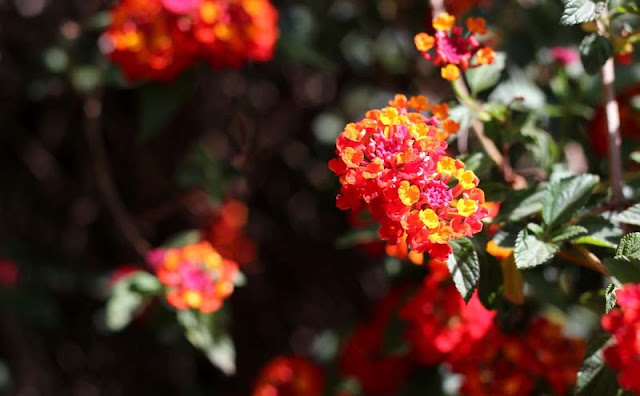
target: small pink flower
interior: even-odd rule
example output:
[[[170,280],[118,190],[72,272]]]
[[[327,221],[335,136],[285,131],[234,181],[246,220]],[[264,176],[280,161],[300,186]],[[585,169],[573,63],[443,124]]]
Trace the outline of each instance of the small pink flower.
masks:
[[[566,66],[579,61],[580,57],[579,53],[574,49],[570,47],[553,47],[550,52],[551,56],[554,61]]]

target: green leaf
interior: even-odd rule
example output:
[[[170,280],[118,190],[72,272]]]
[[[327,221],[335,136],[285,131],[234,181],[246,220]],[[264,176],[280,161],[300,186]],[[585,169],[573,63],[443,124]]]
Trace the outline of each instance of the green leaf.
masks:
[[[594,20],[605,7],[607,2],[597,2],[590,0],[564,0],[564,10],[560,20],[560,24],[565,25],[575,25]]]
[[[613,54],[613,47],[610,41],[606,38],[595,33],[591,33],[584,38],[579,46],[579,50],[582,63],[586,72],[590,74],[596,74],[606,62]]]
[[[611,248],[615,249],[618,241],[622,235],[622,230],[604,217],[600,216],[586,216],[581,218],[578,225],[585,227],[587,230],[587,236],[582,236],[572,241],[575,244],[586,244],[595,246]]]
[[[500,79],[501,74],[505,67],[506,61],[506,54],[502,52],[496,52],[495,61],[491,64],[468,69],[465,74],[466,79],[471,89],[471,91],[474,96],[478,93],[490,88],[496,85]]]
[[[635,232],[623,236],[617,248],[615,257],[617,258],[622,257],[628,259],[633,259],[640,260],[640,232]]]
[[[530,189],[512,191],[502,203],[496,221],[502,221],[515,222],[529,217],[542,210],[542,199],[544,195],[544,190],[536,191],[535,187]]]
[[[609,284],[605,290],[605,309],[606,313],[608,313],[615,307],[617,299],[617,297],[616,293],[618,289],[614,284]]]
[[[235,363],[235,348],[233,343],[226,330],[226,324],[225,311],[218,311],[214,313],[206,314],[192,310],[181,310],[177,312],[178,322],[183,326],[187,340],[195,347],[201,350],[207,357],[211,363],[228,375],[233,374],[236,368]]]
[[[551,234],[551,242],[558,243],[563,242],[567,240],[572,239],[581,234],[587,233],[587,229],[584,227],[576,225],[572,225],[570,226],[564,227],[557,230]]]
[[[615,215],[613,218],[614,220],[622,223],[640,226],[640,203],[637,203],[624,211]]]
[[[606,336],[602,336],[595,339],[588,348],[587,354],[577,375],[576,389],[575,394],[581,396],[590,396],[594,395],[603,396],[616,396],[618,393],[618,386],[615,373],[605,364],[604,359],[603,351],[613,340]]]
[[[122,279],[112,286],[111,293],[106,306],[106,312],[105,323],[107,328],[112,331],[118,331],[126,327],[150,298],[161,291],[162,287],[159,281],[155,276],[143,271],[138,271]]]
[[[522,269],[531,268],[545,263],[551,259],[559,249],[557,245],[539,240],[536,236],[531,234],[528,229],[520,230],[516,241],[514,254],[517,268]]]
[[[195,75],[191,72],[184,73],[175,81],[171,83],[150,83],[146,84],[140,89],[139,106],[139,129],[138,138],[145,140],[152,138],[166,126],[176,115],[194,91],[195,85]]]
[[[480,272],[478,256],[470,240],[466,238],[463,238],[450,242],[454,252],[448,257],[447,264],[457,289],[466,301],[470,299],[478,283]]]
[[[489,96],[489,100],[501,103],[509,107],[525,110],[534,110],[541,109],[545,106],[546,98],[544,91],[531,80],[522,70],[517,69],[509,70],[510,79],[500,83]]]
[[[570,219],[578,211],[582,208],[589,198],[593,189],[599,180],[598,176],[587,174],[572,177],[551,183],[545,192],[542,201],[542,216],[545,223],[550,228],[562,224]]]

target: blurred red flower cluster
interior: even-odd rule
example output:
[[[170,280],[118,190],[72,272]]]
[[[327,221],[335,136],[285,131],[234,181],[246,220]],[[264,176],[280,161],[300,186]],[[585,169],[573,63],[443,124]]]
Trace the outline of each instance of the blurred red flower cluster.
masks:
[[[577,372],[581,365],[585,350],[584,340],[566,338],[562,333],[562,328],[544,318],[538,318],[523,332],[513,334],[503,332],[494,324],[479,342],[474,342],[467,351],[457,349],[455,358],[450,361],[452,371],[463,375],[462,394],[470,396],[485,396],[502,395],[525,396],[534,394],[541,384],[554,394],[563,395],[575,383]]]
[[[244,230],[248,217],[248,209],[245,204],[237,200],[229,199],[224,202],[214,215],[209,226],[202,230],[202,240],[209,241],[214,248],[224,257],[230,260],[237,262],[240,266],[251,263],[256,258],[256,247],[253,241],[244,235]]]
[[[265,61],[272,57],[275,43],[279,33],[277,23],[278,16],[277,11],[268,0],[124,0],[111,11],[111,24],[101,40],[103,49],[114,63],[120,65],[128,79],[133,81],[145,79],[165,81],[171,80],[199,59],[205,60],[214,67],[237,67],[248,60]]]
[[[365,394],[370,395],[382,395],[393,394],[406,380],[412,368],[412,364],[409,354],[405,351],[385,351],[385,336],[389,330],[390,323],[397,310],[411,290],[408,286],[400,286],[393,289],[375,305],[372,317],[366,322],[359,325],[343,345],[339,362],[340,371],[343,376],[356,378]]]
[[[372,320],[358,327],[343,347],[340,362],[341,374],[357,379],[365,395],[392,395],[398,392],[416,365],[432,366],[445,363],[453,373],[462,375],[463,380],[460,392],[468,396],[489,396],[500,395],[527,396],[543,389],[558,395],[565,394],[574,383],[585,351],[585,341],[564,337],[561,327],[543,318],[536,318],[522,333],[507,333],[501,329],[495,319],[495,312],[484,308],[476,294],[466,304],[454,286],[444,262],[432,259],[429,264],[430,273],[417,291],[405,286],[394,289],[378,303]],[[390,324],[396,314],[405,326],[404,336],[410,347],[410,353],[404,349],[396,352],[385,350]]]
[[[364,207],[368,209],[372,218],[380,223],[379,235],[393,245],[406,242],[412,251],[419,253],[428,252],[432,258],[446,259],[451,252],[450,240],[474,235],[482,229],[481,221],[487,214],[484,204],[484,192],[478,188],[479,181],[474,172],[466,169],[463,162],[446,156],[447,137],[459,130],[459,125],[448,118],[448,108],[446,104],[432,106],[424,96],[407,98],[403,95],[397,95],[387,108],[368,111],[364,120],[348,124],[336,140],[336,157],[329,162],[329,167],[340,179],[342,187],[337,199],[338,208],[359,211]],[[428,117],[420,112],[430,110],[432,114]]]
[[[614,343],[604,351],[604,356],[608,365],[618,372],[618,381],[622,387],[634,392],[640,393],[640,285],[628,284],[617,292],[617,303],[620,307],[613,310],[603,317],[601,322],[604,329],[613,334]]]
[[[449,359],[451,354],[458,357],[465,354],[472,344],[482,339],[492,325],[495,313],[484,308],[475,293],[467,305],[450,280],[449,272],[445,263],[437,260],[432,260],[429,264],[432,273],[425,278],[420,288],[411,299],[407,301],[400,311],[401,318],[407,322],[408,328],[405,334],[407,340],[411,346],[416,360],[421,364],[432,365],[440,363]]]
[[[299,357],[289,356],[280,356],[273,359],[263,367],[257,379],[252,396],[319,396],[323,394],[325,381],[324,374],[320,368],[304,359]]]
[[[169,304],[178,309],[197,309],[204,313],[217,311],[222,305],[223,301],[233,292],[235,279],[238,272],[237,263],[224,258],[213,248],[209,242],[204,241],[196,244],[189,244],[179,248],[161,249],[155,249],[149,253],[147,259],[149,263],[155,270],[159,280],[168,288],[167,299]]]

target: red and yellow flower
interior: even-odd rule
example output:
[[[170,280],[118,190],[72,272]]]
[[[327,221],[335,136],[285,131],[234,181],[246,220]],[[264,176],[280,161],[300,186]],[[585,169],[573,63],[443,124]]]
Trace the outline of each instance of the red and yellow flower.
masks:
[[[179,248],[157,249],[150,252],[147,258],[150,265],[155,269],[157,277],[167,289],[166,297],[169,304],[178,309],[195,309],[205,313],[217,311],[222,305],[224,300],[230,296],[234,289],[234,282],[238,273],[238,267],[235,262],[225,259],[213,248],[209,242],[204,241],[194,244],[190,244]]]
[[[124,0],[111,11],[112,21],[102,40],[102,47],[112,61],[121,66],[126,77],[132,81],[144,79],[166,81],[171,80],[199,59],[205,59],[215,67],[237,67],[247,61],[265,61],[271,58],[279,32],[277,25],[278,12],[268,0]]]
[[[441,74],[443,78],[452,81],[457,80],[461,73],[472,67],[493,63],[495,56],[493,49],[483,45],[476,39],[476,34],[480,35],[487,34],[486,23],[483,18],[468,18],[466,23],[468,32],[464,32],[463,28],[455,25],[456,17],[447,13],[442,13],[432,20],[432,25],[435,31],[435,35],[431,35],[424,32],[418,33],[414,38],[415,47],[422,53],[423,57],[441,68]],[[475,62],[471,61],[475,55]]]
[[[433,115],[427,116],[419,111],[429,107],[426,98],[418,97],[407,100],[405,96],[398,94],[388,107],[367,112],[365,118],[356,123],[348,124],[336,140],[337,156],[329,162],[329,167],[340,179],[342,186],[337,199],[337,208],[355,210],[368,209],[373,219],[380,223],[379,236],[393,246],[405,240],[410,249],[418,253],[428,252],[432,258],[446,259],[452,250],[450,240],[474,235],[482,229],[482,219],[487,215],[483,191],[477,188],[479,181],[473,171],[466,170],[463,162],[446,155],[447,137],[460,127],[445,119],[447,112],[445,107],[434,108]]]

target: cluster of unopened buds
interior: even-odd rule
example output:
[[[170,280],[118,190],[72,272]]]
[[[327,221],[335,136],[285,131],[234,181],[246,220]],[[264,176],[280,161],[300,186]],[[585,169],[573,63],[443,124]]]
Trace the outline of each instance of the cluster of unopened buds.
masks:
[[[101,46],[112,61],[120,65],[129,80],[171,80],[199,59],[203,59],[215,67],[237,67],[248,60],[263,61],[271,59],[278,34],[277,11],[268,0],[123,0],[120,4],[111,10],[111,24],[101,40]]]
[[[475,36],[487,34],[485,19],[469,17],[466,22],[468,33],[463,28],[455,25],[456,20],[455,16],[443,13],[433,19],[432,24],[436,34],[418,33],[414,38],[415,47],[422,53],[423,57],[441,68],[441,75],[445,80],[454,81],[460,77],[460,73],[470,68],[493,63],[495,59],[495,54],[494,50],[481,44]]]
[[[640,393],[640,338],[640,285],[627,284],[621,289],[617,291],[617,303],[620,307],[614,309],[602,318],[602,327],[613,335],[613,343],[605,349],[604,354],[605,360],[608,365],[618,372],[618,381],[623,388],[636,393]]]
[[[204,241],[194,244],[189,244],[182,247],[163,249],[155,249],[148,254],[147,260],[154,269],[159,280],[167,289],[166,297],[169,304],[178,310],[193,309],[206,313],[214,312],[221,308],[224,300],[231,295],[234,289],[234,283],[238,274],[238,265],[233,261],[225,259],[211,246],[209,242]]]
[[[379,233],[382,239],[393,245],[406,242],[410,250],[420,253],[427,252],[431,258],[446,259],[452,251],[450,240],[474,235],[482,229],[482,219],[487,215],[483,190],[477,188],[479,181],[473,171],[465,169],[464,163],[447,155],[447,138],[458,131],[459,124],[448,118],[448,105],[431,105],[423,95],[407,99],[404,95],[397,95],[386,108],[368,111],[365,118],[358,122],[348,124],[336,140],[336,157],[329,162],[330,169],[339,177],[342,187],[337,199],[338,208],[358,211],[364,206],[381,226]],[[431,109],[431,115],[422,114]]]

